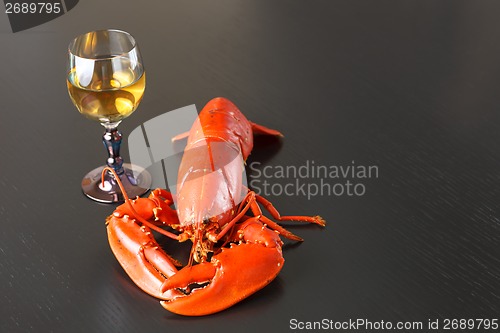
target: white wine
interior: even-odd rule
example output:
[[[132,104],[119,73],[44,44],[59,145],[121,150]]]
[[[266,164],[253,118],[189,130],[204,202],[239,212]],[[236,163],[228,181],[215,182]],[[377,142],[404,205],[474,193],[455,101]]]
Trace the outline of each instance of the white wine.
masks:
[[[103,166],[96,168],[86,174],[81,183],[81,187],[85,195],[93,200],[104,203],[115,203],[123,199],[122,192],[126,193],[132,197],[140,196],[149,190],[152,182],[150,174],[142,168],[128,163],[124,163],[120,153],[122,136],[117,127],[122,120],[134,112],[143,97],[145,86],[145,77],[141,54],[134,38],[126,32],[112,29],[107,29],[87,32],[74,38],[68,46],[67,78],[67,87],[70,98],[81,114],[88,118],[99,122],[106,128],[102,139],[107,153],[106,166],[115,170],[117,174],[116,180],[109,172],[104,172],[104,180],[100,180],[103,176]],[[117,186],[119,178],[121,185]]]
[[[107,59],[100,59],[94,63],[93,71],[79,73],[74,67],[68,75],[67,82],[69,94],[73,102],[81,114],[92,120],[98,121],[102,123],[114,123],[120,121],[128,116],[135,111],[143,96],[145,88],[145,72],[136,65],[134,69],[130,65],[130,61],[126,59],[120,59],[118,62]]]

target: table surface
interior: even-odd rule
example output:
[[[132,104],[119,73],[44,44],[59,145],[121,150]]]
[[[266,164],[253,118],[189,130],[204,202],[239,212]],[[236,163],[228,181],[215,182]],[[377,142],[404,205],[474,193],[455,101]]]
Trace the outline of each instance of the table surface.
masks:
[[[164,1],[82,0],[74,9],[59,18],[23,32],[11,33],[6,14],[0,14],[1,65],[0,172],[0,331],[113,332],[183,331],[254,332],[262,329],[288,332],[292,318],[302,321],[365,319],[375,322],[421,321],[440,320],[441,330],[445,319],[498,318],[500,307],[500,94],[500,37],[499,2],[491,1],[308,1]],[[70,40],[79,33],[102,28],[117,28],[131,32],[139,42],[147,70],[147,91],[139,109],[119,126],[126,137],[136,127],[159,114],[195,103],[199,110],[211,97],[224,96],[234,101],[250,120],[281,130],[285,136],[281,141],[260,141],[248,161],[257,169],[249,172],[255,180],[264,169],[269,172],[285,166],[300,167],[308,163],[329,168],[353,166],[378,168],[371,178],[334,176],[300,178],[271,176],[269,181],[296,190],[290,195],[271,193],[268,197],[282,213],[320,215],[328,221],[327,227],[291,226],[291,230],[306,240],[299,244],[288,242],[284,249],[285,265],[278,277],[264,289],[234,307],[214,315],[197,318],[182,317],[165,311],[156,300],[140,291],[127,277],[109,249],[104,221],[114,206],[94,203],[81,195],[80,182],[85,173],[104,162],[105,154],[100,141],[102,127],[80,116],[69,100],[65,85],[66,48]],[[337,193],[309,194],[298,189],[297,182],[312,190],[322,181],[337,188]],[[339,194],[348,181],[357,185],[362,195]],[[124,159],[129,159],[127,144],[123,148]]]

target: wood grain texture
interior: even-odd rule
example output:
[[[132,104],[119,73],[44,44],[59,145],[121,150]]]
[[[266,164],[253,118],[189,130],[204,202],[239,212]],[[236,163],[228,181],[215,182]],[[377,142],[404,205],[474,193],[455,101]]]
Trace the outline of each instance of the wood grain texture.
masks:
[[[290,319],[342,321],[359,318],[389,321],[424,321],[440,318],[496,318],[500,310],[500,119],[498,91],[500,86],[499,2],[441,1],[267,1],[153,1],[140,3],[130,0],[90,1],[82,1],[71,12],[46,24],[21,33],[11,34],[0,14],[0,57],[2,102],[0,128],[0,332],[86,332],[225,331],[253,332],[272,327],[278,332],[287,331]],[[113,207],[90,202],[79,191],[81,176],[104,161],[100,126],[81,117],[68,99],[65,84],[66,46],[75,35],[102,27],[123,29],[133,34],[141,46],[148,77],[146,96],[136,112],[120,126],[125,136],[146,120],[170,110],[195,103],[199,109],[214,96],[224,96],[234,101],[250,120],[281,130],[284,140],[259,144],[248,160],[262,162],[261,167],[285,165],[299,166],[313,159],[317,165],[378,165],[379,178],[366,180],[366,195],[359,197],[323,195],[308,199],[302,195],[269,197],[276,207],[285,214],[319,214],[329,222],[324,230],[314,227],[290,227],[305,243],[285,246],[285,265],[279,277],[265,289],[230,310],[205,318],[183,318],[164,311],[157,301],[138,290],[125,275],[108,248],[104,220]],[[287,178],[270,180],[282,184],[296,180]]]

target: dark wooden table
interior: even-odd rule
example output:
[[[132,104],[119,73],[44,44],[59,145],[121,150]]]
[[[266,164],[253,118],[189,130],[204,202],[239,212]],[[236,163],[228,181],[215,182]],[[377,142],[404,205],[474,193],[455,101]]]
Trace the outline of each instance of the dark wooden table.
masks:
[[[11,33],[6,15],[0,13],[0,224],[0,332],[153,332],[157,331],[228,332],[289,331],[291,318],[302,322],[326,319],[336,322],[363,319],[396,323],[400,321],[423,322],[438,320],[442,331],[446,319],[498,319],[500,311],[500,40],[500,3],[493,1],[233,1],[182,1],[82,0],[73,10],[53,21],[23,32]],[[102,127],[80,116],[69,100],[65,84],[66,46],[75,35],[100,28],[117,28],[131,32],[140,43],[147,70],[147,91],[139,109],[120,126],[125,137],[136,127],[157,115],[194,103],[200,108],[215,95],[233,100],[250,119],[284,132],[283,141],[260,143],[248,162],[261,162],[257,169],[272,171],[281,166],[299,167],[313,161],[316,166],[377,166],[378,177],[352,179],[327,177],[328,184],[351,182],[364,184],[364,195],[316,195],[309,198],[303,192],[268,196],[279,210],[288,214],[319,214],[328,221],[328,227],[290,227],[306,240],[298,246],[289,242],[284,251],[286,263],[278,278],[262,291],[227,311],[201,318],[180,317],[165,311],[155,299],[138,290],[124,273],[109,249],[104,221],[114,206],[97,204],[83,197],[79,183],[86,172],[104,162],[105,156],[100,140]],[[271,177],[270,182],[284,185],[296,182],[293,177]],[[320,184],[319,178],[298,179],[305,184]],[[129,158],[126,144],[122,155]]]

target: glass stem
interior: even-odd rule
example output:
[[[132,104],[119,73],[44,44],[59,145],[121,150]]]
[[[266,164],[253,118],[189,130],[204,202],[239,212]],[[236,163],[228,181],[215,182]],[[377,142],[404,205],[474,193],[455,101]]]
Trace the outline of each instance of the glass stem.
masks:
[[[118,175],[123,174],[124,170],[122,166],[123,164],[123,160],[120,155],[120,147],[122,139],[122,134],[118,131],[117,127],[106,127],[106,130],[103,136],[103,142],[106,149],[108,153],[107,165],[115,170]]]

